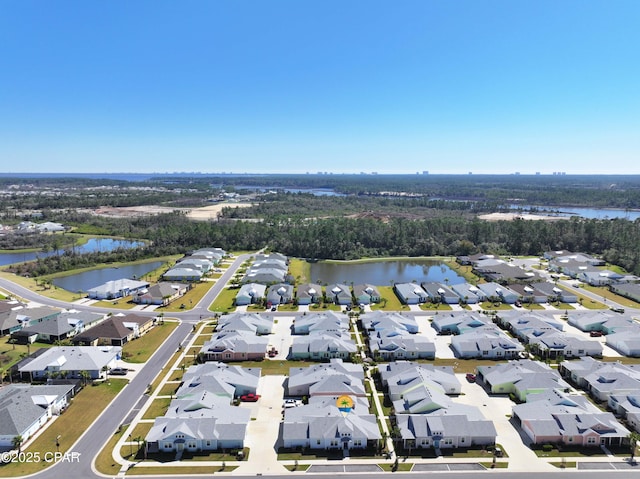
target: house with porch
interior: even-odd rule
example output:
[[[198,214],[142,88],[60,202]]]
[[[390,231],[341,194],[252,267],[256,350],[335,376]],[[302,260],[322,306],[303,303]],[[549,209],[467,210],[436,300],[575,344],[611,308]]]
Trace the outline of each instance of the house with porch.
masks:
[[[307,283],[298,286],[296,292],[296,298],[298,305],[304,305],[317,304],[321,302],[323,297],[322,287],[318,284],[311,283]]]
[[[512,406],[513,419],[534,444],[562,444],[566,446],[592,447],[609,446],[621,446],[628,443],[628,436],[630,432],[609,412],[603,412],[594,405],[586,398],[577,394],[570,394],[557,390],[550,390],[541,393],[529,395],[526,403]]]
[[[353,294],[355,299],[355,303],[359,305],[367,305],[381,302],[381,295],[378,289],[375,285],[368,284],[358,284],[353,287]]]

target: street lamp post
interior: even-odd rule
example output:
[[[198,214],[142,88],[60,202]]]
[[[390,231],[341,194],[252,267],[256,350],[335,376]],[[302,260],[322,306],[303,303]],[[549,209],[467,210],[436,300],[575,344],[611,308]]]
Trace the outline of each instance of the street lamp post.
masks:
[[[56,447],[56,451],[57,453],[59,452],[60,442],[61,435],[57,435],[55,443]]]
[[[133,456],[133,450],[132,435],[130,434],[128,435],[130,446],[130,456]]]

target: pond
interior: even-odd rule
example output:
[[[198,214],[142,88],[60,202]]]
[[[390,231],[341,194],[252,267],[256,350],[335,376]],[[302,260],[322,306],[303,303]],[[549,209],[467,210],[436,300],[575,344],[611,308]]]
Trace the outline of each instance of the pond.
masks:
[[[579,216],[588,219],[626,219],[632,221],[640,218],[640,211],[636,210],[632,210],[611,208],[568,207],[541,206],[523,205],[510,205],[511,208],[517,210],[530,211],[532,210],[541,214],[550,214],[568,218],[572,216]]]
[[[311,264],[311,281],[326,284],[336,283],[353,284],[361,284],[366,283],[378,286],[390,286],[394,283],[402,283],[415,281],[419,283],[424,282],[437,282],[445,284],[457,284],[464,283],[465,279],[460,276],[445,264],[439,261],[429,260],[390,260],[361,263],[337,263],[319,262]]]
[[[54,279],[53,284],[61,288],[73,292],[86,291],[107,282],[124,278],[133,279],[139,279],[144,275],[160,267],[164,263],[160,261],[118,267],[98,269],[71,275]]]
[[[110,238],[91,238],[85,244],[75,247],[75,252],[80,254],[87,253],[111,251],[120,248],[124,248],[128,249],[143,246],[144,242],[138,241],[122,240]],[[58,254],[62,254],[66,251],[63,249],[55,251],[51,251],[46,253],[40,252],[27,252],[5,253],[0,253],[0,266],[6,265],[14,263],[30,261],[42,257],[52,256]]]

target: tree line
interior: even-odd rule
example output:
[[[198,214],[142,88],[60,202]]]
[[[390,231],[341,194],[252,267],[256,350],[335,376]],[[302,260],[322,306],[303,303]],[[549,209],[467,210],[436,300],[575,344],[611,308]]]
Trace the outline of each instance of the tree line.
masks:
[[[420,220],[397,217],[382,220],[375,218],[284,218],[280,216],[266,217],[257,222],[240,221],[202,222],[191,221],[179,212],[124,220],[98,217],[75,212],[65,218],[66,224],[76,224],[86,229],[94,228],[106,234],[149,240],[149,245],[144,248],[87,255],[80,255],[70,251],[63,255],[40,259],[32,274],[46,274],[55,270],[114,261],[125,261],[186,252],[205,246],[218,246],[230,251],[255,250],[266,247],[289,256],[313,259],[354,259],[363,257],[461,255],[479,252],[503,255],[540,255],[545,251],[563,249],[600,255],[607,261],[640,275],[640,221],[633,222],[621,219],[602,220],[574,218],[549,222],[520,220],[491,222],[452,215],[445,211],[438,216]]]

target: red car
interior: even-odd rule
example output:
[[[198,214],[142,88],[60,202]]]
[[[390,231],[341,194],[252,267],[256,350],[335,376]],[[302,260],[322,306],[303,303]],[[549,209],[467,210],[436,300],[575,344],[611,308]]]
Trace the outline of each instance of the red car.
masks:
[[[477,382],[476,381],[476,375],[472,373],[467,373],[466,376],[467,381],[471,383]]]
[[[239,399],[243,402],[257,402],[260,398],[262,396],[255,394],[251,393],[247,393],[249,394],[243,395]]]

